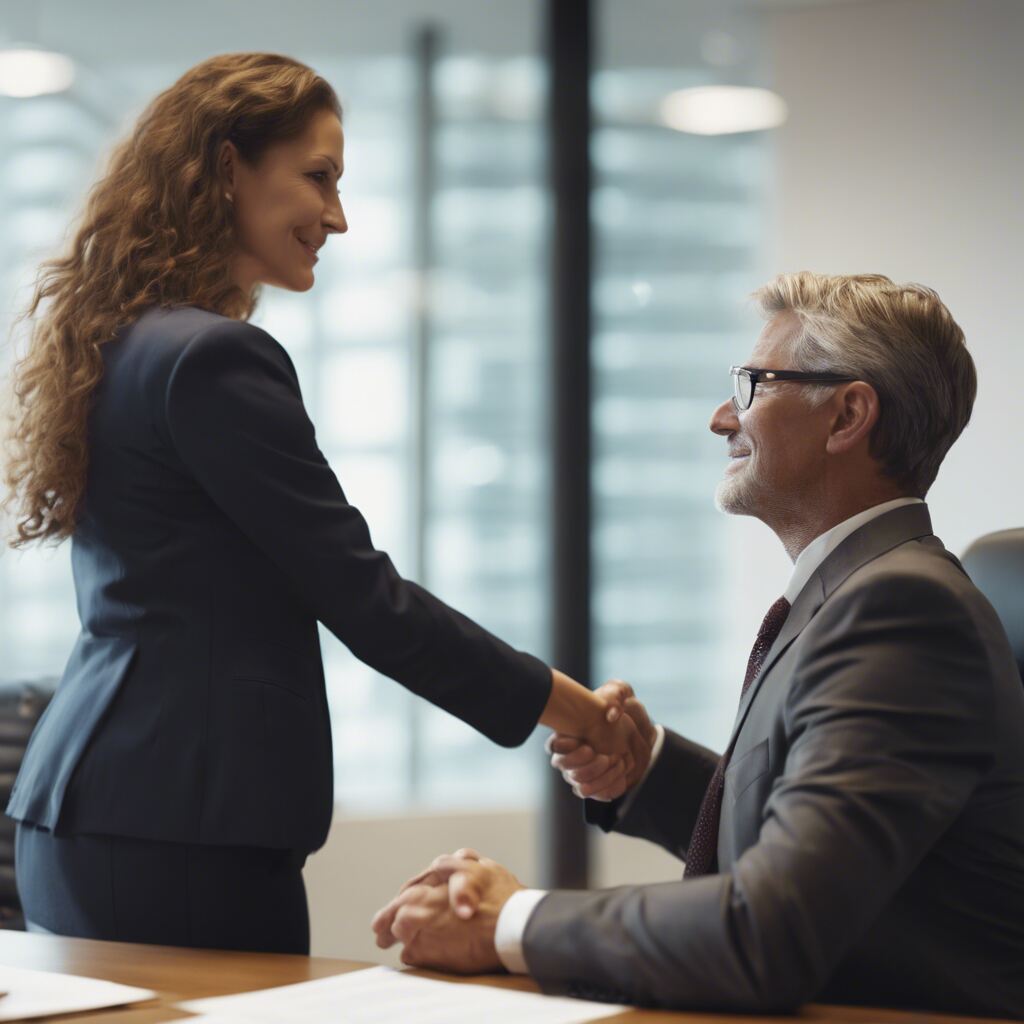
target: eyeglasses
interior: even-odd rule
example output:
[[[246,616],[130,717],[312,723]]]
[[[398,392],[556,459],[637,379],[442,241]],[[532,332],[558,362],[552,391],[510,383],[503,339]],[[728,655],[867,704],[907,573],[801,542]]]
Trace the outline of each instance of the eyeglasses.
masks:
[[[729,371],[733,379],[734,393],[732,400],[737,411],[747,410],[752,404],[757,384],[761,382],[767,383],[781,381],[803,383],[813,383],[830,384],[853,381],[857,378],[825,372],[808,372],[732,366]]]

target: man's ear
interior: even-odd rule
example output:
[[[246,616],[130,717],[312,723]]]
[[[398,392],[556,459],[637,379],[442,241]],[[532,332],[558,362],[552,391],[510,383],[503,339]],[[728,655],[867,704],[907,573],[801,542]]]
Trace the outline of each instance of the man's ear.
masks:
[[[834,398],[835,410],[830,426],[827,450],[830,454],[841,454],[849,451],[868,440],[880,414],[880,405],[877,393],[871,385],[863,381],[854,381],[841,387]]]

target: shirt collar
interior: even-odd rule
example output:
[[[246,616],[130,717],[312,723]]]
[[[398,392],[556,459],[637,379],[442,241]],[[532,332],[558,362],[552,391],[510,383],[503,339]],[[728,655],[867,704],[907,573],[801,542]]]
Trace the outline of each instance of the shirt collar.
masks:
[[[814,573],[830,553],[844,540],[862,526],[874,519],[892,510],[915,503],[923,503],[922,499],[914,497],[904,497],[888,501],[862,511],[840,523],[816,538],[801,551],[795,563],[792,575],[784,595],[791,605]]]

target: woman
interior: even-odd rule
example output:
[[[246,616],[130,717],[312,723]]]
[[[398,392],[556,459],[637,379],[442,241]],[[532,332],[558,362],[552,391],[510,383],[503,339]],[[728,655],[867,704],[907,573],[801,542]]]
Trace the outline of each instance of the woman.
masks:
[[[273,54],[234,54],[205,60],[152,102],[93,190],[68,255],[46,264],[27,316],[36,317],[29,351],[16,369],[17,413],[6,480],[17,523],[16,545],[72,537],[74,577],[83,627],[53,701],[33,735],[7,811],[18,821],[17,878],[27,918],[34,927],[69,935],[194,946],[307,952],[309,939],[301,863],[325,840],[332,809],[331,737],[317,632],[319,619],[363,660],[505,746],[523,743],[538,721],[615,754],[637,738],[631,723],[583,687],[497,639],[397,573],[386,555],[374,549],[364,519],[348,502],[316,443],[290,359],[276,340],[247,322],[264,283],[303,292],[313,286],[317,249],[347,227],[337,190],[344,152],[339,102],[330,86],[303,64]]]

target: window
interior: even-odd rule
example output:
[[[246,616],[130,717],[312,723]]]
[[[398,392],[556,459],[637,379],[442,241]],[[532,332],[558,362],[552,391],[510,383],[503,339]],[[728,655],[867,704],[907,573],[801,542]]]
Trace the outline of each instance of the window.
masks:
[[[366,515],[376,544],[390,553],[398,568],[514,645],[544,656],[549,650],[547,279],[543,64],[537,54],[515,55],[517,34],[538,40],[534,1],[507,7],[518,27],[500,59],[460,38],[460,53],[443,53],[435,66],[434,186],[428,209],[435,259],[426,278],[414,265],[417,70],[406,38],[358,57],[306,58],[339,88],[345,106],[346,172],[341,188],[351,232],[324,249],[314,291],[299,295],[268,289],[255,320],[283,343],[294,359],[318,439],[349,497]],[[655,716],[710,744],[721,743],[731,721],[736,688],[708,685],[723,664],[724,530],[710,500],[722,465],[721,446],[706,430],[709,412],[728,391],[727,368],[750,342],[737,300],[755,285],[768,152],[757,136],[688,137],[660,125],[656,109],[663,94],[686,85],[756,76],[756,39],[728,25],[735,37],[694,20],[689,6],[638,0],[631,5],[599,4],[600,65],[593,79],[594,374],[594,681],[619,674],[633,682]],[[358,812],[420,807],[535,804],[545,766],[538,737],[517,752],[497,748],[462,724],[379,677],[325,633],[323,647],[335,736],[337,800]],[[83,88],[49,98],[0,102],[0,312],[22,307],[38,260],[57,246],[105,151],[146,101],[207,53],[196,50],[168,60],[118,65],[114,52]],[[68,550],[0,554],[0,677],[59,675],[77,632]],[[493,34],[498,28],[475,7],[459,30]],[[428,337],[428,359],[419,360],[417,338]],[[642,28],[657,23],[666,38],[654,39]]]

